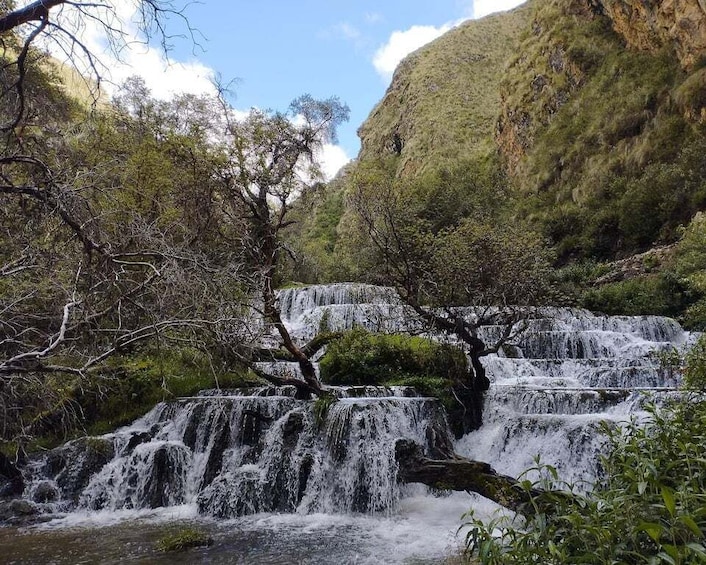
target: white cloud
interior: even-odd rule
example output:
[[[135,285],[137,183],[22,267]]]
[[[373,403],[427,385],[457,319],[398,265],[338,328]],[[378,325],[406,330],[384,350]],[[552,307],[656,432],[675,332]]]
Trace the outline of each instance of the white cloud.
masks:
[[[145,44],[140,37],[135,22],[138,17],[136,2],[114,2],[114,11],[103,7],[94,8],[95,19],[84,17],[77,13],[75,8],[67,4],[61,7],[55,16],[58,23],[75,34],[89,52],[93,54],[101,64],[96,70],[101,76],[103,88],[106,94],[112,95],[119,84],[132,75],[141,76],[156,98],[166,99],[177,93],[216,93],[211,81],[215,74],[213,70],[196,61],[181,62],[170,59],[162,49]],[[71,44],[70,40],[54,33],[55,39],[45,45],[58,60],[69,60],[84,75],[94,79],[94,71],[82,51]],[[117,45],[112,46],[99,19],[123,33]]]
[[[473,5],[473,18],[476,19],[481,18],[492,13],[509,10],[523,3],[526,0],[474,0]]]
[[[140,75],[143,79],[155,98],[168,99],[176,93],[186,93],[197,94],[208,93],[215,94],[215,89],[212,83],[214,75],[213,70],[196,61],[183,63],[165,59],[161,53],[154,49],[149,48],[141,53],[130,51],[125,63],[113,65],[111,71],[112,81],[119,84],[132,75]]]
[[[346,39],[351,40],[356,40],[361,37],[361,33],[356,27],[349,23],[344,22],[337,25],[334,29],[336,33]]]
[[[377,50],[373,58],[373,64],[378,73],[385,79],[389,80],[400,61],[411,52],[430,42],[449,30],[456,24],[446,24],[440,27],[430,26],[414,26],[405,31],[394,31],[389,38],[387,42]]]
[[[337,174],[339,170],[351,160],[340,145],[326,144],[322,148],[319,157],[323,174],[326,180],[330,180]]]

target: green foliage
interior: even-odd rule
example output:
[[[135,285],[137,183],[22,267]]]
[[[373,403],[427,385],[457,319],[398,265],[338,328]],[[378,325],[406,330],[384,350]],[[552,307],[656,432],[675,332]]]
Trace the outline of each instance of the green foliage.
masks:
[[[186,347],[178,349],[147,350],[136,355],[111,359],[104,374],[85,383],[75,399],[82,407],[86,425],[92,434],[104,433],[129,423],[149,410],[158,402],[195,394],[199,390],[218,387],[233,388],[260,384],[258,380],[244,372],[215,372],[207,354]]]
[[[639,277],[608,284],[586,291],[580,298],[581,307],[611,315],[660,315],[677,317],[692,300],[690,293],[681,280],[672,273],[666,271],[659,274]]]
[[[185,527],[174,532],[167,534],[158,541],[156,545],[156,549],[163,552],[170,552],[183,551],[192,548],[212,545],[213,540],[206,532],[190,527]]]
[[[675,272],[687,286],[694,297],[694,301],[686,310],[684,314],[684,324],[693,329],[706,330],[706,215],[699,213],[693,219],[684,231],[682,239],[676,247]]]
[[[532,219],[552,241],[564,261],[578,257],[606,259],[643,249],[656,243],[674,242],[678,237],[678,227],[704,206],[704,162],[701,158],[705,138],[703,126],[699,125],[704,69],[685,74],[670,47],[655,51],[626,50],[623,38],[613,31],[608,16],[585,15],[571,2],[549,1],[535,4],[533,28],[527,31],[517,57],[511,62],[501,88],[505,96],[500,128],[515,135],[512,159],[518,159],[512,178],[525,197],[518,201],[518,209]]]
[[[684,386],[688,389],[706,393],[706,333],[700,337],[695,345],[687,354],[685,360],[686,364],[684,372]]]
[[[361,328],[356,328],[330,344],[320,364],[322,381],[336,385],[376,385],[400,383],[409,378],[426,377],[438,377],[450,380],[465,380],[468,371],[466,358],[460,350],[422,338],[404,335],[372,334]]]
[[[326,420],[330,407],[339,400],[338,398],[330,394],[320,395],[315,401],[313,409],[315,421],[318,427],[321,427]]]
[[[685,401],[662,410],[652,409],[650,421],[645,425],[634,422],[617,428],[606,425],[604,429],[610,444],[610,454],[603,459],[604,478],[596,483],[592,492],[584,495],[562,483],[553,468],[539,464],[533,471],[541,473],[539,482],[522,481],[523,488],[559,486],[570,492],[548,492],[534,498],[536,513],[522,523],[499,517],[486,524],[468,513],[466,525],[471,528],[467,536],[467,549],[484,564],[530,564],[563,565],[586,563],[594,565],[623,564],[673,564],[687,565],[705,562],[706,502],[706,459],[702,456],[706,445],[706,403]]]

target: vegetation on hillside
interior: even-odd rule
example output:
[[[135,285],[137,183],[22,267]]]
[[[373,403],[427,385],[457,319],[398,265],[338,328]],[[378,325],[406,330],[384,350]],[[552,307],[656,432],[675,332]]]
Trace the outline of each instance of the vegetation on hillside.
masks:
[[[667,46],[655,52],[642,52],[626,48],[622,37],[615,33],[607,16],[591,12],[570,1],[553,1],[537,5],[532,30],[528,30],[503,82],[504,113],[524,113],[527,123],[517,127],[522,149],[510,157],[517,161],[512,180],[525,197],[518,209],[540,226],[564,260],[575,257],[606,259],[646,249],[651,245],[677,241],[680,225],[685,225],[697,211],[706,207],[706,167],[702,157],[706,131],[695,117],[701,106],[701,91],[693,86],[702,82],[703,69],[683,71],[674,52]],[[503,126],[509,128],[513,120],[506,119]]]
[[[408,57],[400,66],[385,97],[361,128],[362,149],[358,161],[349,166],[343,175],[323,191],[289,239],[300,252],[292,277],[309,282],[351,279],[370,272],[371,258],[365,241],[356,241],[351,196],[358,178],[387,158],[385,177],[378,180],[383,188],[390,177],[407,184],[403,195],[411,201],[420,197],[415,184],[433,183],[431,177],[466,168],[468,176],[479,175],[479,186],[489,174],[502,181],[503,189],[494,195],[506,204],[505,214],[517,223],[529,222],[556,254],[556,266],[568,267],[558,278],[573,281],[564,287],[567,302],[609,313],[672,315],[681,318],[693,328],[704,323],[699,305],[703,292],[693,272],[687,276],[669,260],[646,267],[635,280],[599,281],[582,265],[595,265],[598,270],[611,271],[610,262],[661,245],[679,242],[694,215],[706,208],[706,166],[703,157],[706,135],[702,121],[704,69],[699,63],[686,71],[668,44],[648,52],[629,48],[599,7],[571,0],[526,3],[520,10],[465,24]],[[463,209],[479,188],[461,180],[465,190],[456,204]]]
[[[406,57],[399,66],[383,99],[373,110],[359,131],[362,142],[361,161],[398,154],[397,171],[400,175],[412,176],[422,174],[433,168],[455,164],[459,160],[492,158],[496,151],[492,140],[500,98],[499,84],[507,61],[512,54],[520,31],[528,24],[529,5],[524,5],[510,12],[460,24],[436,40]]]

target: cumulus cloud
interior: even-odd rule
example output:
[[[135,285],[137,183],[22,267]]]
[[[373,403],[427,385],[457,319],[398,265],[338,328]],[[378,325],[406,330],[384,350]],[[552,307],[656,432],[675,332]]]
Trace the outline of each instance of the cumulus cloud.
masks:
[[[523,3],[525,0],[474,0],[473,5],[473,18],[476,19],[483,17],[492,13],[509,10]]]
[[[101,76],[103,89],[109,96],[113,94],[117,86],[130,76],[137,75],[143,78],[155,97],[165,99],[177,93],[216,93],[212,83],[215,71],[196,61],[180,62],[169,58],[162,49],[150,46],[141,39],[136,23],[138,16],[136,2],[116,2],[114,11],[98,6],[93,10],[98,18],[92,19],[81,15],[69,4],[62,6],[57,15],[59,24],[79,37],[86,49],[96,57],[100,64],[96,70]],[[54,38],[46,43],[46,47],[55,58],[72,63],[83,76],[93,77],[94,70],[83,52],[71,45],[70,40],[55,33]],[[121,31],[122,37],[117,47],[111,44],[99,19],[116,29]]]
[[[430,42],[449,30],[457,24],[446,24],[440,27],[430,26],[413,26],[405,31],[394,31],[391,35],[386,43],[377,50],[373,58],[373,64],[378,73],[385,79],[389,80],[400,61],[407,55],[413,51]]]

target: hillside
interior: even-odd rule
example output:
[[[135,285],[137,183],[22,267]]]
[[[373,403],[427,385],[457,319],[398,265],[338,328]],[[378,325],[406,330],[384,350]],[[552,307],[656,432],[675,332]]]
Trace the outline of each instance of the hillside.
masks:
[[[494,153],[493,133],[501,100],[500,85],[507,61],[513,53],[521,32],[529,23],[530,7],[526,5],[507,13],[488,17],[478,21],[468,21],[411,54],[401,62],[384,97],[358,131],[363,145],[358,160],[365,161],[386,153],[399,155],[398,170],[399,175],[419,175],[429,168],[470,156],[484,158]]]
[[[321,206],[312,208],[296,231],[297,247],[309,253],[306,272],[292,275],[302,280],[330,280],[359,274],[335,253],[346,240],[352,215],[343,198],[355,173],[383,159],[393,160],[392,171],[399,181],[409,183],[436,171],[465,167],[470,175],[488,174],[503,178],[511,216],[534,227],[546,239],[557,255],[557,266],[612,262],[668,246],[648,260],[649,268],[631,270],[627,278],[648,274],[653,279],[660,267],[672,277],[674,247],[697,212],[706,209],[706,6],[698,0],[645,2],[630,0],[534,0],[512,11],[463,24],[402,60],[387,92],[358,131],[363,145],[357,161],[346,169],[346,173],[321,194]],[[619,263],[613,276],[603,276],[613,267],[602,265],[584,276],[583,282],[623,279]],[[689,292],[676,284],[677,303]],[[656,310],[663,313],[676,312],[671,306]],[[601,301],[590,306],[609,308]]]
[[[589,4],[572,0],[548,0],[529,3],[513,11],[462,25],[402,61],[386,94],[359,131],[362,142],[361,163],[383,154],[399,154],[398,175],[413,176],[458,160],[500,154],[511,182],[522,196],[516,213],[532,220],[554,244],[563,260],[580,257],[609,259],[677,240],[679,227],[706,205],[706,167],[703,161],[706,71],[703,67],[706,44],[706,14],[696,0],[675,5],[670,2],[651,3],[606,1]]]

